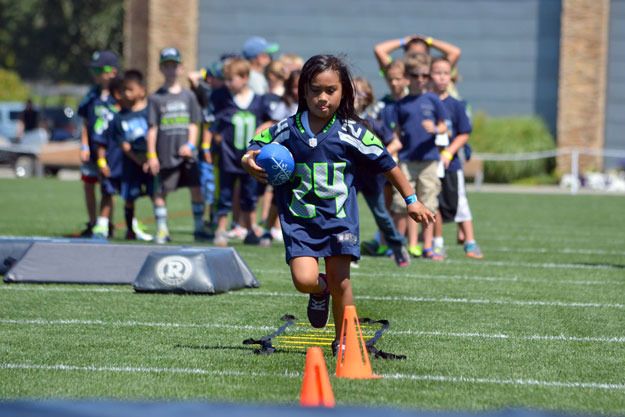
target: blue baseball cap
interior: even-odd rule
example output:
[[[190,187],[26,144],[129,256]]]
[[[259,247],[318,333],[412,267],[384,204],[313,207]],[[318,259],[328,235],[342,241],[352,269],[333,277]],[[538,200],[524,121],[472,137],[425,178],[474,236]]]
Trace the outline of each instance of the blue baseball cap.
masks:
[[[243,46],[243,51],[242,49],[243,56],[247,59],[252,59],[262,53],[272,54],[278,52],[280,46],[276,43],[269,43],[264,37],[255,36],[246,40]]]
[[[160,58],[159,62],[162,63],[170,61],[178,63],[181,63],[181,55],[178,49],[174,47],[166,47],[161,50],[160,54]]]
[[[119,60],[117,55],[115,52],[108,50],[101,51],[97,51],[93,53],[91,58],[90,67],[95,68],[102,68],[106,66],[117,68],[119,67]]]

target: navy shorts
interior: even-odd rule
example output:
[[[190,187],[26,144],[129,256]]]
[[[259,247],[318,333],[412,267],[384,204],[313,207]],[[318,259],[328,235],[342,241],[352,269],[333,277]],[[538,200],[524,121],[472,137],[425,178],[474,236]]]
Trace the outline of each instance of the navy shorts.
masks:
[[[232,197],[235,183],[237,179],[240,181],[240,209],[247,212],[255,210],[257,199],[258,182],[249,174],[236,174],[221,171],[219,180],[220,186],[220,190],[217,208],[217,216],[227,215],[232,209]]]
[[[121,185],[121,196],[126,201],[133,201],[142,196],[146,195],[152,197],[154,193],[154,189],[155,177],[150,174],[143,171],[143,168],[131,161],[124,161],[123,171]]]

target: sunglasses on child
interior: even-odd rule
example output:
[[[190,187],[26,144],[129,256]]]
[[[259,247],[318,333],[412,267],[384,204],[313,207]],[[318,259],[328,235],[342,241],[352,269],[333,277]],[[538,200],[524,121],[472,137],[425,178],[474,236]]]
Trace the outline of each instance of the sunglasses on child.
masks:
[[[428,73],[408,73],[408,76],[412,78],[424,78],[426,79],[430,77],[430,74]]]
[[[109,73],[113,71],[113,67],[108,65],[106,65],[102,67],[93,67],[92,66],[91,71],[95,74]]]

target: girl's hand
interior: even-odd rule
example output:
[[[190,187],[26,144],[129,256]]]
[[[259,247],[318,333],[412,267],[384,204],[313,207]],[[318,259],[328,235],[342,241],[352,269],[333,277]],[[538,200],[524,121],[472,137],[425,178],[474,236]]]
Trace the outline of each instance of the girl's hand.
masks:
[[[207,163],[211,164],[213,163],[212,159],[212,155],[210,151],[211,150],[205,150],[204,153],[204,161]]]
[[[266,184],[268,183],[268,176],[265,170],[256,164],[255,160],[256,156],[260,153],[260,150],[250,150],[242,157],[241,162],[242,167],[259,182]]]
[[[407,206],[407,213],[412,219],[418,223],[421,223],[425,226],[435,222],[435,215],[428,209],[424,205],[419,202],[415,202]]]

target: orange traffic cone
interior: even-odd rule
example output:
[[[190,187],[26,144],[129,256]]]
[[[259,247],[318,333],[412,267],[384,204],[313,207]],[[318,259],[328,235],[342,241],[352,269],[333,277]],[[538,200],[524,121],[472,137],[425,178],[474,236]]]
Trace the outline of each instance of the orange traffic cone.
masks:
[[[322,350],[320,347],[311,347],[307,349],[303,381],[300,396],[300,405],[308,407],[335,407],[335,400]]]
[[[343,323],[340,336],[337,355],[336,376],[340,378],[361,379],[372,379],[381,378],[380,376],[373,374],[368,353],[359,323],[355,306],[353,305],[346,305],[344,309]]]

